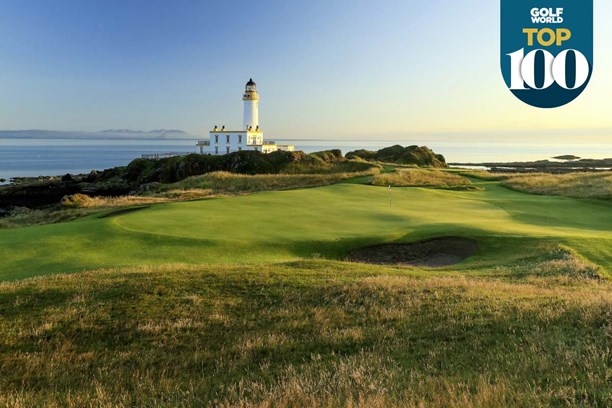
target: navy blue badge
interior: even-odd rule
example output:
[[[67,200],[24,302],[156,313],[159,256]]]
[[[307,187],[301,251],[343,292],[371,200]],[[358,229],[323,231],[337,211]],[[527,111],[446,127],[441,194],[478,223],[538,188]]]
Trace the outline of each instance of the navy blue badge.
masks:
[[[501,0],[501,67],[503,76],[507,86],[516,97],[529,105],[542,108],[553,108],[562,106],[576,99],[586,88],[593,72],[593,0]]]

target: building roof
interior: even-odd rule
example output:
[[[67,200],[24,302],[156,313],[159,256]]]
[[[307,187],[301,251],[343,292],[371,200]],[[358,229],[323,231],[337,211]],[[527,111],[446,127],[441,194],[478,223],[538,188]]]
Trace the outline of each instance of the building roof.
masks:
[[[256,84],[251,77],[250,79],[247,83],[246,86],[256,86]]]

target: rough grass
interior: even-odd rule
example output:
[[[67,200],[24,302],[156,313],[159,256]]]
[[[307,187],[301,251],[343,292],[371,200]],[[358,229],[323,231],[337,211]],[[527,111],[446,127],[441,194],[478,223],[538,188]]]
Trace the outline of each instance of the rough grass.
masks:
[[[347,179],[366,176],[376,174],[380,171],[378,168],[373,168],[367,171],[321,174],[277,174],[245,175],[226,172],[216,172],[210,173],[200,176],[195,176],[179,182],[171,184],[158,186],[157,191],[163,193],[170,191],[197,190],[199,189],[210,190],[215,193],[257,192],[259,191],[282,190],[330,185]]]
[[[156,204],[174,201],[183,201],[209,197],[213,195],[211,190],[194,190],[168,191],[156,197],[133,196],[103,197],[92,197],[82,194],[69,195],[64,197],[59,205],[44,209],[29,210],[25,209],[15,214],[0,218],[0,229],[7,229],[65,222],[81,218],[106,209],[129,207]]]
[[[65,222],[81,218],[101,210],[123,207],[128,207],[157,204],[178,201],[187,201],[229,195],[251,193],[262,191],[283,190],[330,185],[345,180],[372,175],[380,172],[379,168],[373,166],[370,170],[357,172],[343,172],[323,174],[290,174],[244,175],[226,172],[217,172],[191,177],[179,182],[170,184],[160,184],[142,195],[130,195],[114,197],[93,197],[83,194],[66,195],[58,206],[46,209],[24,211],[14,215],[0,218],[0,229],[4,229]]]
[[[466,176],[489,181],[501,181],[502,185],[517,191],[525,192],[534,194],[563,196],[575,198],[592,198],[609,200],[612,199],[612,172],[582,172],[563,174],[535,173],[493,173],[482,170],[461,170],[456,173]]]
[[[612,404],[609,339],[612,335],[612,292],[610,284],[572,281],[560,283],[545,276],[533,281],[479,277],[357,265],[313,260],[280,265],[215,267],[174,265],[152,268],[141,267],[56,276],[0,284],[0,406],[99,407],[160,406],[279,407],[515,407],[561,406],[606,407]]]
[[[444,171],[432,169],[402,169],[398,168],[395,172],[379,174],[372,177],[371,184],[378,186],[416,187],[455,188],[461,188],[465,189],[471,185],[470,181],[464,177]]]
[[[600,172],[596,173],[574,173],[558,175],[543,174],[517,175],[513,176],[501,183],[512,189],[520,191],[543,195],[557,195],[578,198],[594,198],[612,200],[612,172]]]
[[[507,276],[525,278],[538,278],[542,277],[555,278],[560,282],[566,282],[572,280],[602,280],[607,277],[601,267],[587,260],[580,256],[573,250],[563,245],[542,244],[540,247],[544,255],[523,261],[515,265],[498,267],[494,269],[496,276],[504,275]]]
[[[64,196],[60,204],[62,208],[97,208],[99,209],[132,206],[137,205],[149,205],[169,201],[168,199],[152,197],[130,196],[132,195],[115,197],[93,197],[83,194],[73,194],[75,195]]]
[[[485,170],[465,169],[455,170],[457,169],[451,169],[458,174],[464,176],[473,177],[481,180],[494,181],[501,181],[517,175],[514,173],[493,173]],[[528,173],[524,176],[528,176],[532,173]]]
[[[22,279],[26,276],[79,271],[111,265],[116,268],[0,283],[0,407],[130,407],[134,406],[305,407],[607,407],[612,405],[612,350],[612,294],[610,254],[609,202],[521,194],[499,186],[497,182],[481,182],[487,189],[478,193],[425,189],[398,189],[390,206],[384,189],[354,184],[153,206],[137,211],[97,215],[69,223],[0,231],[1,279]],[[466,263],[438,270],[373,266],[299,257],[339,257],[356,246],[448,235],[477,238],[482,250]],[[233,182],[238,192],[253,187],[252,178]]]
[[[96,209],[78,209],[74,208],[70,209],[59,209],[55,208],[53,209],[30,210],[17,213],[17,214],[0,218],[0,229],[9,229],[36,225],[56,223],[65,222],[84,217],[98,210]]]

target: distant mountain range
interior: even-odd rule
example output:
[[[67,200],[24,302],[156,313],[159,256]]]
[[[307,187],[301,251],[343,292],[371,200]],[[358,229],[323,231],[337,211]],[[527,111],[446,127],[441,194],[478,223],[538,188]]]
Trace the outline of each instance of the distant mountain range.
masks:
[[[121,129],[109,129],[96,132],[72,131],[27,130],[9,131],[4,131],[0,130],[0,139],[181,139],[194,138],[187,133],[181,130],[171,129],[160,129],[148,131]]]

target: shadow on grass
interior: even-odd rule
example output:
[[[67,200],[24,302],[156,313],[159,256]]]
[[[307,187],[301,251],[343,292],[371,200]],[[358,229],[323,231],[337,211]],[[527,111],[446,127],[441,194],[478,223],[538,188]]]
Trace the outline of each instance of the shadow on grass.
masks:
[[[111,218],[131,213],[145,209],[149,208],[151,206],[140,206],[142,207],[137,207],[125,208],[101,214],[98,218],[102,219],[107,218]]]

